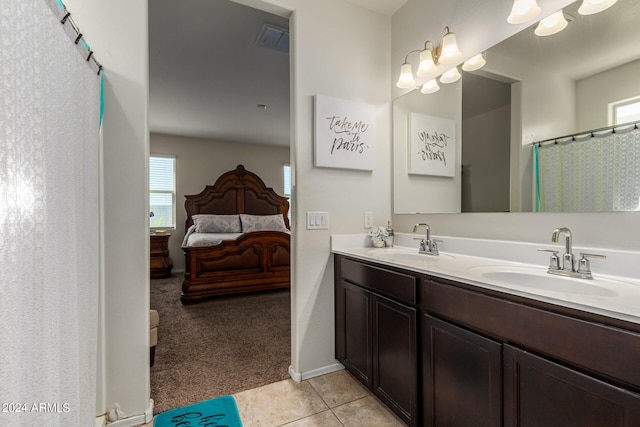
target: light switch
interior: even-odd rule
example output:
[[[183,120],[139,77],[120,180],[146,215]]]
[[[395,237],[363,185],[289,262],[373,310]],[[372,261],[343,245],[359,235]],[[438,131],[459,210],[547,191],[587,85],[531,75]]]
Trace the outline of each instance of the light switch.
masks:
[[[373,212],[367,211],[365,211],[364,214],[364,228],[372,228],[373,226]]]
[[[329,229],[329,212],[314,212],[308,211],[307,214],[307,230]]]

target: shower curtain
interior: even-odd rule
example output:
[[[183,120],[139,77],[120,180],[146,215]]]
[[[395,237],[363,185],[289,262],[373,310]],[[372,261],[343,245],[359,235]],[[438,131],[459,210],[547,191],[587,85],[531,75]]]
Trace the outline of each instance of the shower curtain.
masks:
[[[635,211],[640,210],[640,130],[633,127],[626,127],[613,133],[577,136],[567,138],[557,143],[543,144],[539,147],[534,145],[535,168],[537,188],[537,210],[544,212],[590,212]]]
[[[96,358],[100,244],[99,237],[99,153],[100,79],[79,53],[44,0],[11,0],[2,2],[0,13],[1,54],[0,61],[0,405],[0,426],[94,426],[96,414]]]

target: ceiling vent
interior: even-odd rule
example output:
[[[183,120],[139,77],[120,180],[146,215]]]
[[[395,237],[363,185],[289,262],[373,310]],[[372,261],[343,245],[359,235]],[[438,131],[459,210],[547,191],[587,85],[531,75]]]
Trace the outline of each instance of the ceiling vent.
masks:
[[[256,43],[257,46],[285,53],[289,53],[289,30],[270,24],[264,23],[257,38]]]

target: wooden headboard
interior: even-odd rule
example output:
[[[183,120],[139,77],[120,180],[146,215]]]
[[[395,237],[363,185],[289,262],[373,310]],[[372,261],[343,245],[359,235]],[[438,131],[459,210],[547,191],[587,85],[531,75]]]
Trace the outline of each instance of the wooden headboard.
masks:
[[[241,213],[259,215],[282,214],[286,227],[291,228],[287,217],[289,206],[287,198],[279,195],[271,188],[266,186],[260,177],[245,169],[243,165],[238,165],[235,170],[228,171],[220,176],[213,186],[206,186],[203,191],[195,195],[186,195],[185,207],[187,215],[185,231],[193,224],[192,215],[201,214],[237,214]]]

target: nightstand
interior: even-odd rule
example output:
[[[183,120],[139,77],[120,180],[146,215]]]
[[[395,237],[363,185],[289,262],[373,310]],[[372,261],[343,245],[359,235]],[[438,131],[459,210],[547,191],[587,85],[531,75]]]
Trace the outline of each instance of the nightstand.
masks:
[[[164,234],[154,234],[156,233],[150,235],[150,276],[152,279],[167,278],[171,276],[171,271],[173,264],[170,256],[168,244],[169,238],[172,235],[168,233]]]

